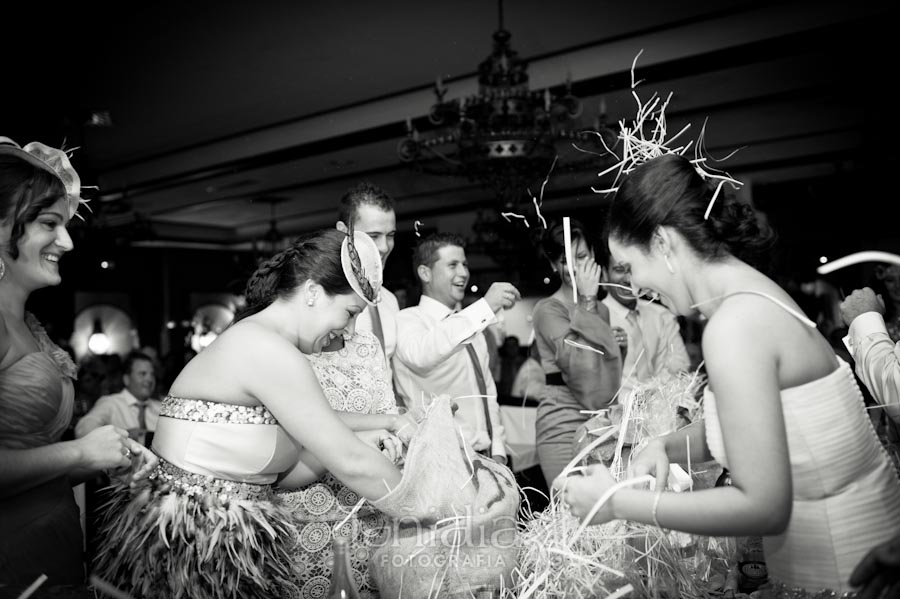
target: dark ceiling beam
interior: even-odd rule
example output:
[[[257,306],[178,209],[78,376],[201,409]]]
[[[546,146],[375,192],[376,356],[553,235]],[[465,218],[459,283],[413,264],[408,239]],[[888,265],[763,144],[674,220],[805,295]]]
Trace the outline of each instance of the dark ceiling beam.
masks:
[[[804,54],[811,48],[832,48],[837,55],[842,51],[833,44],[850,28],[873,28],[872,19],[862,19],[857,22],[847,22],[705,53],[641,68],[641,78],[662,81],[697,75],[716,70],[753,64],[787,56]],[[112,201],[154,191],[169,189],[218,177],[303,159],[356,146],[395,138],[400,139],[405,135],[405,122],[391,123],[292,147],[219,164],[211,168],[198,169],[149,180],[137,185],[111,190],[101,196],[102,201]],[[616,73],[572,83],[572,92],[579,96],[594,95],[612,91],[629,89],[631,84],[631,70],[623,70]],[[424,132],[434,129],[425,116],[413,119],[417,129]],[[552,86],[551,91],[563,92],[563,86]],[[873,36],[879,35],[878,31],[872,31]]]

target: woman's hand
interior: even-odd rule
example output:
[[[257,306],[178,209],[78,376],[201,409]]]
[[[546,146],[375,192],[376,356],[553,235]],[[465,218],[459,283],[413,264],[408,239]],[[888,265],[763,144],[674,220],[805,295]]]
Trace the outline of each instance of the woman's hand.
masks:
[[[407,412],[401,414],[397,414],[391,425],[390,432],[398,438],[404,445],[408,445],[418,428],[418,425],[414,418]]]
[[[628,470],[628,477],[632,478],[648,474],[653,475],[656,479],[656,484],[665,488],[668,480],[670,461],[666,452],[664,442],[661,438],[657,438],[650,441],[648,445],[635,456],[632,457]]]
[[[564,477],[560,476],[553,482],[553,487],[559,494],[561,499],[573,515],[581,519],[594,509],[595,503],[617,482],[605,466],[597,464],[588,467],[585,471],[583,476],[576,475]],[[613,497],[609,497],[597,511],[591,520],[590,524],[601,524],[615,519],[613,507]]]
[[[596,297],[602,273],[602,268],[596,262],[592,256],[578,262],[577,260],[574,268],[575,282],[578,294],[583,296]]]
[[[81,453],[81,460],[84,468],[94,471],[115,470],[115,469],[131,467],[132,449],[129,442],[133,443],[125,429],[111,425],[106,425],[91,431],[83,437],[75,441]]]
[[[366,444],[376,449],[386,456],[394,464],[398,463],[402,458],[403,443],[398,437],[383,429],[376,429],[365,431],[356,431],[356,435]]]
[[[159,458],[153,451],[131,439],[132,462],[131,483],[133,485],[139,481],[148,477],[155,469],[159,463]]]

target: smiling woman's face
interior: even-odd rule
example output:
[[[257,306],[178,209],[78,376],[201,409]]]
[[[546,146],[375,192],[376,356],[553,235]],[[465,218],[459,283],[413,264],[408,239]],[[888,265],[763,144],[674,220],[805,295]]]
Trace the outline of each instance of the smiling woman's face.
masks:
[[[662,256],[653,250],[647,251],[635,245],[625,245],[615,238],[610,238],[609,247],[612,258],[611,262],[623,269],[627,269],[630,273],[631,285],[635,293],[646,297],[650,295],[658,295],[661,302],[672,311],[678,314],[687,314],[693,311],[689,304],[688,297],[681,298],[683,294],[678,292],[678,277],[669,271]]]
[[[17,245],[19,252],[18,258],[14,260],[7,255],[3,258],[7,268],[7,276],[28,291],[59,284],[61,280],[59,269],[59,261],[63,254],[73,249],[73,242],[66,229],[69,221],[68,214],[68,202],[64,197],[60,199],[40,212],[35,220],[27,223]]]

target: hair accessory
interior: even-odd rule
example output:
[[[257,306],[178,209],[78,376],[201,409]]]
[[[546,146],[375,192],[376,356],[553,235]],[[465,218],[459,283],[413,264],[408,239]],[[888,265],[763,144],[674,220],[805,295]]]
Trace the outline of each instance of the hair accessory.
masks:
[[[602,135],[597,134],[608,153],[619,159],[616,164],[599,173],[600,177],[617,170],[612,187],[604,189],[591,188],[596,193],[608,194],[617,192],[622,176],[630,173],[639,165],[654,158],[668,154],[675,154],[683,156],[695,142],[689,141],[685,144],[673,147],[673,143],[692,126],[689,123],[673,136],[667,138],[667,132],[665,111],[672,97],[671,91],[662,104],[660,97],[655,93],[648,101],[643,103],[635,90],[640,81],[635,81],[634,74],[635,65],[643,50],[641,50],[634,59],[631,70],[632,94],[637,104],[637,113],[630,127],[626,125],[625,119],[620,120],[618,140],[622,143],[622,153],[621,158],[605,144]],[[704,141],[706,125],[705,119],[694,149],[694,158],[691,162],[699,176],[706,181],[718,179],[718,183],[704,215],[704,220],[708,219],[710,213],[723,185],[728,182],[736,189],[743,184],[721,170],[708,167]],[[737,150],[723,158],[713,160],[722,161],[729,159]],[[648,137],[645,133],[645,128],[651,131]]]
[[[366,234],[354,231],[351,225],[341,247],[341,263],[344,274],[352,289],[363,298],[368,305],[375,305],[378,301],[378,296],[382,283],[383,274],[380,255],[374,241]]]
[[[0,152],[20,157],[31,164],[53,174],[62,181],[67,194],[69,213],[69,218],[76,216],[79,205],[87,205],[88,201],[81,197],[81,184],[79,176],[69,161],[69,153],[73,151],[53,148],[39,142],[30,142],[23,148],[9,138],[0,136]]]
[[[670,262],[668,254],[664,254],[664,260],[667,268],[670,273],[671,274],[675,274],[675,271]]]

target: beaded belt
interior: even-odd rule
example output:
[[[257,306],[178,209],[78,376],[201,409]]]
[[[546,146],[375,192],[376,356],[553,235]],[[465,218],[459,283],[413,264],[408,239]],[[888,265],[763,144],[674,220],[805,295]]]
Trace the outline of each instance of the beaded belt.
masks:
[[[235,498],[255,501],[272,499],[273,494],[271,485],[239,482],[200,474],[187,471],[159,457],[159,464],[150,477],[164,484],[168,484],[190,496],[218,495],[220,500],[224,501]]]
[[[177,419],[211,423],[250,424],[278,424],[276,420],[264,405],[250,406],[213,402],[202,400],[184,398],[168,395],[163,400],[160,411],[160,415]]]
[[[790,587],[779,581],[775,580],[771,580],[769,584],[761,588],[766,589],[771,589],[771,596],[775,599],[852,599],[858,596],[857,592],[850,591],[842,593],[826,589],[817,590],[813,590],[797,587]],[[763,597],[769,597],[769,594],[764,594]]]

